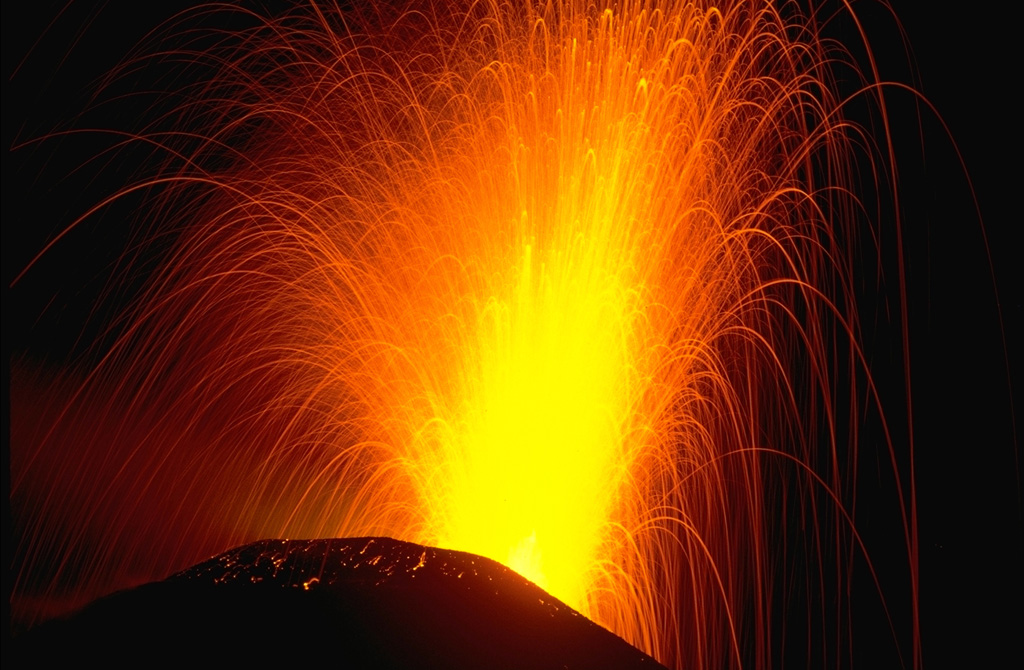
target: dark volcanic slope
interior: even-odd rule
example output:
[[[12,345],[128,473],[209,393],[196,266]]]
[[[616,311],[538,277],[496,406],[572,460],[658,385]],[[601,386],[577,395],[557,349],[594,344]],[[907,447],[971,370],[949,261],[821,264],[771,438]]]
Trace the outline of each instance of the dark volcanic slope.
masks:
[[[98,600],[69,619],[44,624],[15,640],[14,659],[22,665],[48,665],[58,662],[85,664],[94,661],[105,666],[180,663],[204,666],[214,663],[267,665],[272,662],[325,662],[328,668],[560,668],[654,669],[662,666],[507,568],[483,557],[383,538],[298,541],[263,541],[234,549],[164,580]]]

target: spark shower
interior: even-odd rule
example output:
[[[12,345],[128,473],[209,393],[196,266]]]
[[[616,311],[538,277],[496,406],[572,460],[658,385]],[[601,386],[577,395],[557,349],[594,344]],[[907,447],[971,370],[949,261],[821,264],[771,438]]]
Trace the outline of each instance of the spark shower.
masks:
[[[46,603],[73,603],[184,567],[230,546],[257,539],[379,535],[482,554],[506,564],[669,666],[714,668],[781,664],[787,627],[804,632],[808,662],[845,663],[855,643],[850,592],[854,567],[875,574],[856,522],[858,424],[880,404],[860,343],[854,268],[876,234],[872,215],[892,207],[894,165],[877,74],[823,32],[836,16],[750,2],[564,2],[415,3],[402,10],[309,4],[273,16],[213,5],[177,16],[140,46],[103,84],[113,91],[151,72],[158,94],[131,128],[58,130],[26,144],[45,145],[84,133],[115,138],[92,161],[115,171],[120,157],[143,148],[142,167],[62,227],[12,281],[13,292],[82,228],[117,225],[131,230],[99,303],[97,336],[60,375],[45,375],[30,360],[13,365],[12,498],[16,527],[14,612],[28,621],[46,614]],[[916,534],[909,446],[884,440],[872,445],[900,488],[891,508],[900,528],[907,592],[890,594],[874,579],[877,600],[909,602],[909,622],[891,624],[905,663],[918,664]],[[849,106],[873,109],[874,129],[846,120]],[[105,211],[132,202],[129,222],[111,222]]]

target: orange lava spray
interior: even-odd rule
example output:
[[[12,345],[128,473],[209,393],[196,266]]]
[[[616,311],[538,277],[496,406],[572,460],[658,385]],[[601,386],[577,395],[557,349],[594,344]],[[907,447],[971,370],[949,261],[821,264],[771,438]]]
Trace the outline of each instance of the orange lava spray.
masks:
[[[165,131],[135,132],[127,141],[151,143],[165,160],[157,174],[115,194],[153,192],[148,220],[175,240],[136,301],[113,326],[114,344],[67,391],[65,401],[13,456],[13,500],[29,499],[16,592],[31,591],[44,564],[54,593],[68,579],[102,591],[137,575],[160,575],[232,544],[267,537],[382,535],[485,555],[506,564],[670,667],[766,666],[780,653],[772,648],[780,560],[798,552],[808,566],[806,590],[842,594],[859,547],[851,516],[855,435],[844,435],[836,395],[867,396],[857,341],[849,242],[862,215],[850,183],[863,135],[845,120],[832,73],[847,52],[821,39],[815,17],[761,3],[478,1],[456,11],[436,2],[399,12],[339,10],[315,4],[274,20],[260,20],[199,52],[175,48],[217,74],[182,90]],[[779,552],[772,501],[787,497],[787,486],[808,500],[800,545]],[[843,628],[843,605],[820,605],[831,624]],[[844,653],[837,641],[822,653],[829,662]],[[842,413],[864,411],[854,396]],[[826,554],[839,566],[826,575]]]

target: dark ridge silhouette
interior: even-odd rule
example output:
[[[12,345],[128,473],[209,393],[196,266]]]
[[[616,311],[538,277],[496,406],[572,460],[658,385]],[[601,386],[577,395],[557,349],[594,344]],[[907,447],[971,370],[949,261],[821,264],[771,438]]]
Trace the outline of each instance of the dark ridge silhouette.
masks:
[[[206,667],[215,663],[264,666],[275,661],[294,663],[325,662],[327,668],[394,668],[655,669],[664,667],[506,567],[476,555],[383,538],[354,538],[327,540],[267,540],[235,548],[166,579],[104,597],[65,619],[50,621],[13,640],[13,660],[20,666],[50,666],[59,663],[103,667],[184,664]]]

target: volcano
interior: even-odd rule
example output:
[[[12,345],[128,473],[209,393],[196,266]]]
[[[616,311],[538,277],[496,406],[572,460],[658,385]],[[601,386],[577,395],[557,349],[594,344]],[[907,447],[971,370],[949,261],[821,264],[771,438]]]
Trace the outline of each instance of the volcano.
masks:
[[[42,624],[14,640],[13,658],[19,666],[94,662],[117,668],[155,663],[221,663],[266,665],[269,661],[296,662],[314,658],[342,668],[578,668],[655,669],[664,667],[500,563],[470,553],[441,549],[380,537],[321,540],[265,540],[233,549],[165,579],[101,598],[69,617]]]

